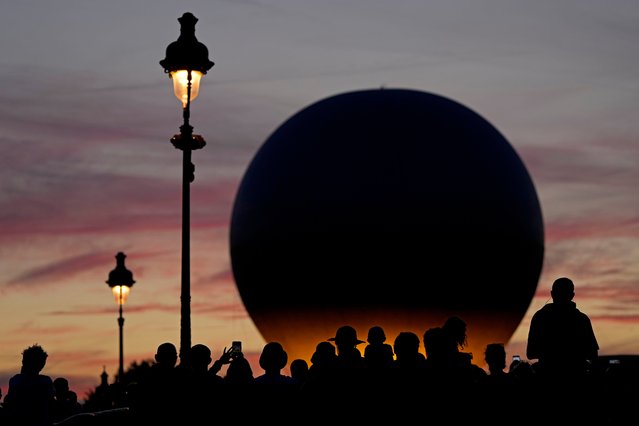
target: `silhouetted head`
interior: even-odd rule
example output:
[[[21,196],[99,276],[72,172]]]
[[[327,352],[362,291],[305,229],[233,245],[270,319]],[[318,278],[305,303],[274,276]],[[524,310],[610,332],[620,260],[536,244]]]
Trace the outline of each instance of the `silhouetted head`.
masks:
[[[309,368],[308,363],[303,359],[299,358],[291,361],[290,368],[291,376],[301,381],[304,381],[308,373]]]
[[[166,342],[159,345],[156,352],[155,357],[156,362],[165,365],[175,366],[177,362],[178,357],[177,350],[174,344]]]
[[[499,343],[491,343],[486,346],[485,353],[485,360],[491,372],[496,371],[503,370],[506,366],[506,352],[503,344]]]
[[[328,341],[322,341],[317,344],[314,352],[311,357],[311,363],[314,365],[328,365],[333,362],[334,362],[337,356],[336,349],[334,345]]]
[[[454,343],[451,339],[449,334],[445,331],[443,327],[431,327],[424,332],[423,339],[424,347],[427,358],[432,361],[440,361],[448,359],[454,355],[455,349]]]
[[[201,370],[206,369],[212,360],[211,355],[211,351],[209,347],[203,344],[196,344],[191,347],[189,355],[191,365],[193,369],[197,370]]]
[[[454,341],[462,349],[467,343],[467,325],[464,320],[457,316],[450,316],[445,322],[442,328]]]
[[[372,326],[368,331],[367,342],[370,344],[380,344],[385,342],[386,340],[386,336],[384,330],[381,326]]]
[[[48,355],[46,351],[38,344],[35,344],[25,349],[22,353],[22,371],[25,372],[39,373],[45,366]]]
[[[566,277],[557,278],[553,283],[551,291],[551,295],[554,303],[564,303],[572,301],[575,294],[574,291],[574,284],[572,280]]]
[[[531,380],[534,375],[537,374],[536,368],[536,364],[533,365],[529,362],[523,360],[512,364],[509,369],[509,373],[518,378],[522,380]]]
[[[63,396],[69,392],[69,383],[67,379],[63,377],[57,377],[53,382],[54,389],[57,395],[62,396]]]
[[[400,360],[406,357],[410,357],[414,355],[419,352],[420,340],[418,336],[414,333],[409,331],[401,331],[397,336],[394,341],[394,352],[398,360]]]
[[[351,326],[345,325],[338,328],[335,337],[329,338],[328,341],[334,341],[338,348],[343,347],[354,347],[359,344],[364,343],[364,341],[358,339],[356,330]]]
[[[251,383],[254,377],[253,373],[252,368],[248,360],[243,356],[238,356],[231,361],[225,375],[225,379],[227,382],[240,383]]]
[[[284,368],[288,361],[288,355],[281,344],[281,343],[272,341],[265,344],[259,359],[259,366],[267,372],[274,371],[278,371]]]

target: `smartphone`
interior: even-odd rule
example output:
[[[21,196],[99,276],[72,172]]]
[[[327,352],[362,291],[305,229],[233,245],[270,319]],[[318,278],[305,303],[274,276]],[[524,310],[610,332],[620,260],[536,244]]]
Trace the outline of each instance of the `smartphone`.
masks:
[[[240,341],[233,341],[231,347],[231,352],[234,354],[238,354],[242,352],[242,342]]]
[[[521,360],[521,359],[520,355],[513,355],[512,357],[512,361],[515,362],[520,362]]]

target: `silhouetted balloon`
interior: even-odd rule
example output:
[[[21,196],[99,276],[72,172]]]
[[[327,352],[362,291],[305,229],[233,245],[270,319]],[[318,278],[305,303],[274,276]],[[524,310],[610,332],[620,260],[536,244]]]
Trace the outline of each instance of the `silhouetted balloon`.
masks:
[[[483,365],[483,351],[487,343],[508,341],[526,313],[537,286],[544,255],[543,218],[534,185],[522,161],[503,135],[485,119],[467,107],[439,95],[408,89],[382,89],[347,92],[323,99],[301,110],[282,124],[261,146],[243,176],[233,207],[230,234],[232,270],[242,301],[264,339],[282,342],[291,358],[309,359],[316,343],[332,336],[340,325],[351,324],[364,336],[371,325],[382,325],[391,343],[400,331],[413,331],[421,337],[427,328],[442,324],[448,316],[458,315],[468,322],[468,340],[476,362]]]

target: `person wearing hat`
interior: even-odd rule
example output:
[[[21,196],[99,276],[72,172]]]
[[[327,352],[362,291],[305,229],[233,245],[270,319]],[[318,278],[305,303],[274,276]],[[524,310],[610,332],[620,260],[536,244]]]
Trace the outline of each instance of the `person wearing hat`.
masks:
[[[357,346],[365,342],[358,339],[356,329],[348,324],[338,328],[334,337],[329,338],[328,341],[333,342],[336,347],[337,356],[335,361],[336,365],[334,387],[331,395],[333,407],[342,413],[339,422],[343,424],[350,421],[365,422],[374,420],[366,416],[378,413],[373,409],[369,414],[351,410],[355,402],[367,401],[366,404],[373,404],[370,406],[379,406],[372,398],[376,393],[378,398],[381,393],[376,392],[378,386],[372,386],[372,382],[361,351]]]
[[[356,330],[351,326],[345,325],[338,328],[334,337],[329,338],[328,341],[333,342],[336,347],[337,356],[335,361],[337,385],[336,391],[346,393],[358,393],[363,386],[365,369],[365,362],[362,353],[356,346],[365,342],[358,339]]]
[[[361,352],[356,346],[365,342],[358,339],[356,330],[351,326],[345,325],[338,328],[334,337],[328,339],[328,341],[334,342],[337,349],[337,363],[340,367],[347,368],[358,368],[363,367],[364,360]]]

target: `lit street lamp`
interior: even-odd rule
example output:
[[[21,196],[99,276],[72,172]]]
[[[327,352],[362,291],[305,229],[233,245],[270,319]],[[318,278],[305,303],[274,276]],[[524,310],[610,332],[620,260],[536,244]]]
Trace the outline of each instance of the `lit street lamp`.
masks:
[[[183,110],[183,124],[180,128],[180,134],[173,136],[170,140],[174,147],[183,151],[182,178],[182,237],[181,276],[181,312],[180,345],[179,353],[181,364],[188,365],[188,355],[191,345],[190,294],[190,184],[194,179],[194,165],[191,161],[191,151],[203,148],[206,143],[202,136],[193,134],[193,127],[189,125],[190,111],[190,104],[199,94],[200,79],[214,64],[208,57],[208,50],[206,46],[198,41],[195,35],[195,25],[198,20],[193,14],[186,12],[178,20],[181,26],[179,38],[166,48],[166,57],[159,62],[173,82],[175,96],[182,102]]]
[[[123,328],[124,324],[123,311],[123,306],[127,299],[130,292],[131,288],[135,282],[132,272],[125,267],[124,261],[126,257],[125,253],[119,252],[116,256],[116,266],[113,270],[109,272],[107,283],[111,289],[119,306],[119,315],[118,319],[119,331],[119,358],[118,381],[121,381],[124,373],[123,364]]]

